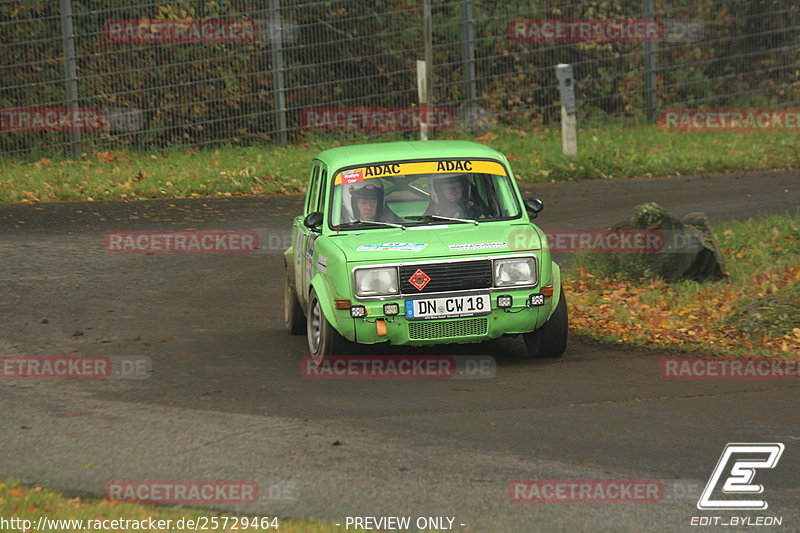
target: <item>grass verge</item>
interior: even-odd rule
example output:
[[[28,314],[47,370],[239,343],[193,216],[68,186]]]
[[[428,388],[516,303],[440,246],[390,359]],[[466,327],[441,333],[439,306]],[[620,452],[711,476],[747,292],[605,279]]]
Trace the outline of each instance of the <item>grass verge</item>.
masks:
[[[321,150],[343,144],[378,141],[351,135],[313,133],[303,142],[288,147],[268,146],[235,147],[225,146],[203,149],[174,149],[156,153],[109,151],[86,154],[82,159],[54,161],[46,158],[34,161],[10,158],[0,159],[0,202],[72,201],[115,200],[209,196],[268,195],[304,192],[311,158]],[[794,132],[690,132],[666,131],[656,126],[615,123],[601,126],[585,125],[579,132],[580,156],[574,160],[562,156],[560,129],[551,127],[527,130],[498,127],[479,136],[477,140],[495,148],[507,155],[519,180],[525,182],[685,175],[750,170],[771,170],[795,167],[800,159],[800,137]],[[447,132],[438,138],[476,140],[471,134]],[[380,140],[401,139],[397,136]]]
[[[605,342],[623,343],[656,348],[670,347],[690,351],[742,356],[800,356],[800,215],[800,211],[792,215],[772,215],[754,220],[719,224],[713,230],[725,259],[730,278],[721,281],[701,283],[689,281],[668,284],[661,280],[639,281],[589,268],[593,263],[590,256],[578,257],[565,274],[565,288],[570,306],[571,328],[581,335]]]
[[[259,521],[259,527],[234,528],[232,519],[228,521],[227,528],[223,529],[224,517],[243,516],[191,508],[144,505],[92,499],[68,498],[53,490],[40,487],[27,488],[15,481],[0,482],[0,516],[4,519],[30,520],[36,526],[41,516],[52,520],[44,530],[73,533],[93,531],[127,532],[132,531],[159,533],[166,531],[191,530],[195,528],[185,526],[187,520],[201,520],[200,525],[209,525],[201,531],[219,531],[256,532],[275,531],[285,533],[305,532],[310,533],[325,533],[344,532],[345,528],[316,521],[272,519],[263,522]],[[171,520],[169,527],[148,528],[149,523],[141,524],[151,518],[156,523],[161,520]],[[128,527],[114,527],[112,522],[93,523],[91,528],[88,521],[121,520],[137,521],[141,527],[136,527],[131,523],[119,522],[115,525]],[[23,531],[22,527],[0,524],[0,531]],[[215,516],[220,527],[212,527]],[[180,519],[184,519],[184,527],[178,527]],[[101,524],[108,527],[93,527]],[[74,522],[52,522],[57,520]],[[268,529],[262,526],[272,525]],[[280,525],[276,530],[274,524]],[[81,521],[79,525],[73,521]],[[15,522],[19,526],[23,523]]]

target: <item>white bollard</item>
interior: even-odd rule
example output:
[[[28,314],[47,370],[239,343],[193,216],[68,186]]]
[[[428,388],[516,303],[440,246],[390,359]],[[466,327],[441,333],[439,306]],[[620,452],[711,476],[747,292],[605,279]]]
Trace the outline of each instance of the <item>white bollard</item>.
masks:
[[[420,126],[420,140],[424,141],[428,141],[428,129],[429,127],[427,123],[428,111],[427,107],[430,103],[426,101],[427,89],[428,82],[427,77],[426,62],[423,60],[417,60],[416,65],[418,96],[419,101],[420,119],[419,128]]]
[[[574,79],[572,66],[568,64],[560,64],[556,66],[556,70],[559,86],[561,105],[562,145],[563,153],[569,157],[577,157],[578,153],[577,136],[576,105],[574,91]]]

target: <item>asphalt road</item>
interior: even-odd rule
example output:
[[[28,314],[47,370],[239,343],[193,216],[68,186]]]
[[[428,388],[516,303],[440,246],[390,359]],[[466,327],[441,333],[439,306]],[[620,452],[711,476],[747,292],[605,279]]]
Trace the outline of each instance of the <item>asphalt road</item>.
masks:
[[[101,355],[149,358],[153,370],[143,380],[0,380],[0,478],[13,477],[79,494],[101,495],[108,480],[253,480],[263,493],[259,503],[229,507],[242,512],[344,522],[346,516],[453,516],[456,531],[693,531],[691,516],[782,516],[783,528],[758,527],[758,531],[800,531],[800,422],[797,381],[671,381],[660,378],[660,361],[671,353],[608,347],[573,338],[564,358],[554,361],[523,361],[521,338],[439,349],[433,353],[491,355],[498,361],[494,378],[475,380],[308,380],[300,375],[300,359],[306,352],[305,338],[287,335],[282,324],[282,257],[291,218],[300,210],[301,197],[0,206],[0,355]],[[654,201],[678,215],[704,210],[713,221],[795,210],[800,203],[800,173],[786,172],[686,178],[546,184],[527,189],[545,200],[539,223],[546,228],[600,228],[624,218],[639,202]],[[728,442],[783,442],[787,448],[776,469],[757,473],[770,509],[757,512],[697,511],[696,500]],[[237,229],[258,231],[267,248],[255,255],[116,255],[103,252],[104,232],[127,229]],[[522,479],[652,479],[665,484],[665,500],[657,503],[511,503],[508,483]],[[393,354],[422,354],[432,350],[393,348]]]

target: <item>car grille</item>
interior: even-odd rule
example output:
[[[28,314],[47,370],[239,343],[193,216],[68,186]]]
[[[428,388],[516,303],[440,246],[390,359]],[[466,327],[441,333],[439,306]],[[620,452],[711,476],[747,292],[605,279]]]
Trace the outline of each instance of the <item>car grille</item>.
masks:
[[[486,335],[488,328],[488,321],[486,317],[476,318],[447,321],[408,322],[410,339],[415,340],[442,339],[447,338],[467,336],[481,336]]]
[[[400,282],[400,289],[403,294],[420,294],[436,292],[455,291],[489,288],[493,285],[491,260],[476,260],[470,261],[432,263],[401,266],[399,270]],[[421,291],[411,284],[409,280],[418,268],[431,278]]]

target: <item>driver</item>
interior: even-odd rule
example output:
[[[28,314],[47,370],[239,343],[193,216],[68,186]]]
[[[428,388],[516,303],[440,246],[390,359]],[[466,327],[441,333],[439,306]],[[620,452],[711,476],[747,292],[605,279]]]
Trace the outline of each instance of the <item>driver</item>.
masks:
[[[395,214],[384,203],[384,189],[383,184],[380,178],[373,178],[360,183],[350,185],[351,210],[354,220],[386,222],[398,223],[403,220]]]
[[[426,213],[458,218],[476,219],[486,214],[486,210],[482,202],[471,199],[469,194],[470,184],[466,175],[448,175],[446,176],[437,176],[432,179],[432,202]]]
[[[383,189],[378,179],[349,186],[350,187],[352,212],[355,220],[372,221],[380,220],[382,214],[383,200]]]

